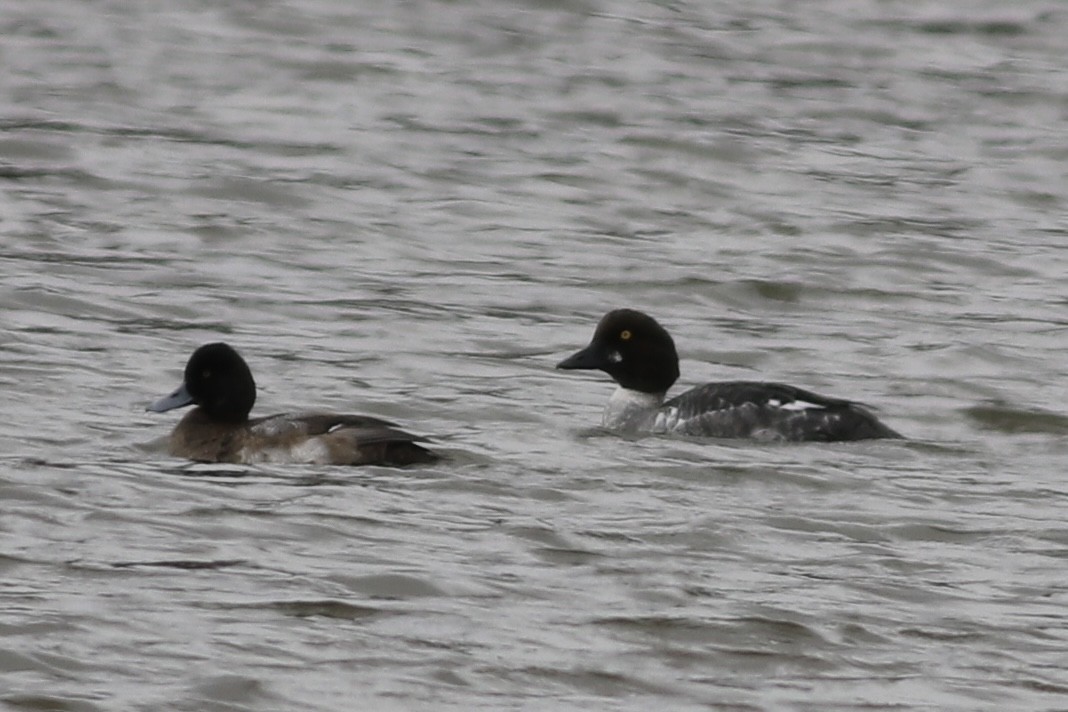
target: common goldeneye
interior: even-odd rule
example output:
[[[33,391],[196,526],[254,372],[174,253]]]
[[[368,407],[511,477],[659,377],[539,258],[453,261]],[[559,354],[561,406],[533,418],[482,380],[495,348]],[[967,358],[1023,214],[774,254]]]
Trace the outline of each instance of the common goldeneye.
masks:
[[[625,433],[672,433],[723,438],[748,438],[766,441],[840,441],[903,437],[882,423],[860,403],[826,397],[789,385],[751,381],[724,382],[703,384],[665,402],[665,394],[679,376],[678,356],[671,336],[655,319],[639,311],[619,308],[606,314],[599,323],[590,345],[556,365],[560,369],[600,369],[609,375],[619,384],[604,411],[602,426]]]
[[[192,404],[197,406],[178,423],[169,439],[170,455],[203,462],[252,463],[268,462],[346,465],[381,464],[399,466],[436,461],[439,456],[417,444],[420,438],[398,429],[393,423],[370,416],[317,413],[294,415],[285,414],[248,419],[256,397],[256,388],[250,369],[242,357],[226,343],[213,343],[198,347],[186,364],[183,382],[175,392],[149,405],[148,411],[162,412]]]

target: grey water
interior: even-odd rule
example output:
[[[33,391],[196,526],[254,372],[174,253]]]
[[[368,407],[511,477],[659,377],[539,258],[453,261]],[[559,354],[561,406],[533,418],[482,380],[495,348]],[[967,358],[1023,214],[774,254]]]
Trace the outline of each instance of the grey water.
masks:
[[[726,2],[413,0],[397,3],[0,0],[0,707],[12,710],[1068,710],[1068,291],[1068,53],[1068,5],[1051,0]],[[868,403],[907,441],[793,446],[664,438],[623,439],[596,427],[613,384],[602,374],[554,371],[553,364],[587,342],[599,316],[620,305],[645,309],[672,331],[683,358],[679,389],[710,380],[766,378]],[[314,408],[382,415],[431,438],[446,461],[410,469],[192,464],[167,457],[160,443],[178,419],[143,407],[175,386],[194,347],[219,339],[238,347],[258,378],[257,414]]]

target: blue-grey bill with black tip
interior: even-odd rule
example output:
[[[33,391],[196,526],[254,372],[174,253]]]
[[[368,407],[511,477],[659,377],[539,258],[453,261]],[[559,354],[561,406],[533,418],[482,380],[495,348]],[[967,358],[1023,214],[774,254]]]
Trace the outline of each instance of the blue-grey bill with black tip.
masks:
[[[185,383],[182,383],[177,390],[171,394],[156,401],[147,406],[146,410],[154,412],[163,412],[189,405],[193,403],[193,398],[188,391]]]

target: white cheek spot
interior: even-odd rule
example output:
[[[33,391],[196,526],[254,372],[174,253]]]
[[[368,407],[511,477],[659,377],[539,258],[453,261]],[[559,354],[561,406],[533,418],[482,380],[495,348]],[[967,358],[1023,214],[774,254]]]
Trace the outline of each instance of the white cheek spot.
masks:
[[[801,400],[796,400],[780,406],[782,410],[793,411],[799,411],[811,409],[824,409],[823,405],[815,404]],[[777,402],[776,405],[780,405]]]
[[[608,361],[613,364],[620,363],[623,359],[621,353],[618,351],[613,351],[608,354]]]
[[[767,405],[771,407],[780,407],[782,404],[780,400],[776,399],[770,399],[767,401]]]

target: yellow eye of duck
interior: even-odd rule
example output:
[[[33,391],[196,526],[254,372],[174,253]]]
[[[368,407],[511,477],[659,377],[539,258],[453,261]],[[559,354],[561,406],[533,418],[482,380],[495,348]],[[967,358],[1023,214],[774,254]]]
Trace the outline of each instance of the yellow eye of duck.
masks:
[[[632,331],[624,329],[620,334],[621,340],[627,341],[632,338]]]

